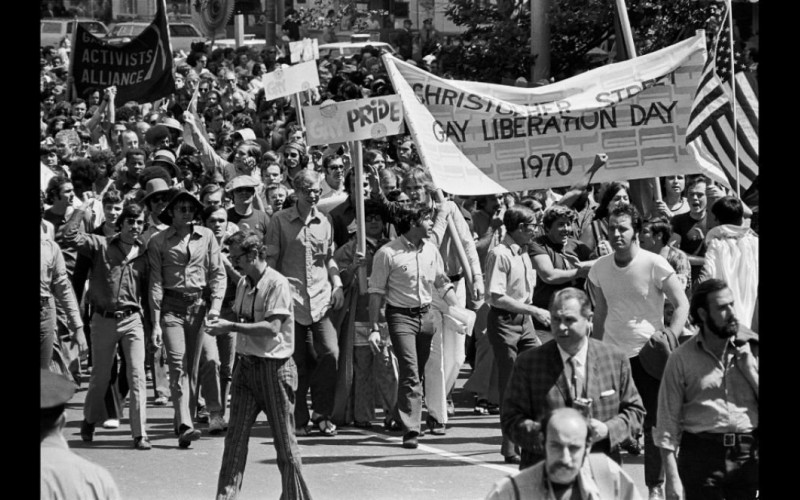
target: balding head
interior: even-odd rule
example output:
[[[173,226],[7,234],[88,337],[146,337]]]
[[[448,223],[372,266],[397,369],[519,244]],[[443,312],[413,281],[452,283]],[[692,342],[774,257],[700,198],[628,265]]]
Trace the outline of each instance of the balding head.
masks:
[[[551,481],[558,484],[571,484],[577,477],[590,447],[590,436],[588,422],[582,414],[573,408],[560,408],[552,411],[542,424],[544,431],[545,459],[545,465],[548,476]]]

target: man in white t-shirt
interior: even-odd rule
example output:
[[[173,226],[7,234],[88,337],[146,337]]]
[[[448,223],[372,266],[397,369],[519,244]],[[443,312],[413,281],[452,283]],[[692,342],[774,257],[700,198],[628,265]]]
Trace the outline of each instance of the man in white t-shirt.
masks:
[[[642,398],[647,412],[644,423],[645,447],[645,481],[650,491],[650,499],[663,498],[664,474],[659,452],[652,440],[652,429],[655,424],[659,381],[645,371],[639,358],[639,351],[655,333],[677,337],[675,332],[681,332],[688,316],[689,304],[675,272],[665,258],[639,247],[638,236],[642,227],[642,218],[634,206],[626,204],[615,208],[609,216],[608,235],[614,252],[598,259],[589,271],[588,285],[595,302],[595,310],[593,324],[593,336],[621,349],[629,356],[634,382]],[[665,328],[663,310],[665,297],[676,307],[670,325]]]

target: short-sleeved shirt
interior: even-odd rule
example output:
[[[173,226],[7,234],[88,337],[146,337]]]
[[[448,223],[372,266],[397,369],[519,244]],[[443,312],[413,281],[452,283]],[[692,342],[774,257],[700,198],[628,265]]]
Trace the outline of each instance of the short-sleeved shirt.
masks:
[[[523,303],[530,305],[536,282],[536,276],[533,270],[529,255],[507,234],[500,244],[489,250],[487,257],[485,269],[486,269],[485,284],[487,301],[490,305],[494,305],[493,294],[504,295]]]
[[[537,255],[546,255],[552,263],[554,269],[561,270],[572,269],[563,255],[568,254],[577,256],[580,261],[590,260],[592,251],[585,243],[573,238],[569,238],[566,244],[553,243],[547,235],[543,235],[534,239],[528,247],[528,253],[532,262]],[[548,310],[551,297],[559,290],[569,287],[583,288],[584,280],[578,278],[571,281],[558,284],[549,284],[542,280],[537,281],[532,301],[533,305]]]
[[[293,304],[291,288],[287,279],[272,268],[266,268],[261,277],[255,285],[245,276],[241,278],[238,285],[233,310],[242,322],[253,323],[261,322],[274,315],[287,315],[288,319],[283,321],[278,335],[274,337],[266,336],[253,336],[237,334],[236,352],[240,354],[275,359],[287,359],[292,356],[294,349],[294,323]]]
[[[314,208],[309,215],[307,222],[302,220],[296,206],[275,213],[268,228],[266,239],[268,260],[274,261],[274,268],[288,279],[291,286],[294,299],[294,308],[295,320],[302,325],[307,325],[321,320],[329,309],[332,289],[328,276],[327,264],[333,257],[334,248],[332,227],[328,218]]]
[[[686,253],[687,255],[701,257],[705,256],[706,248],[705,237],[707,233],[707,221],[708,217],[704,215],[702,219],[696,220],[687,212],[682,214],[676,215],[671,219],[671,223],[673,232],[681,237],[679,249]],[[694,283],[699,276],[702,266],[692,266],[691,278]]]
[[[663,290],[663,282],[675,272],[666,259],[659,255],[640,248],[628,266],[621,267],[616,264],[613,253],[599,258],[591,268],[588,277],[592,284],[600,288],[606,301],[608,310],[604,326],[605,330],[603,341],[621,349],[629,358],[637,356],[642,346],[647,342],[654,332],[664,328],[663,314],[665,297]]]
[[[431,242],[424,239],[418,247],[402,235],[393,241],[384,245],[377,251],[373,260],[372,273],[369,278],[368,292],[384,295],[388,305],[404,308],[415,308],[432,304],[432,291],[434,287],[443,292],[450,283],[444,272],[444,265],[440,252]]]
[[[262,240],[265,238],[270,221],[270,217],[266,212],[253,208],[250,214],[246,216],[240,214],[232,207],[227,210],[228,216],[228,221],[237,225],[240,230],[253,232],[259,236]]]
[[[41,442],[40,479],[40,490],[41,498],[52,498],[96,500],[117,500],[121,498],[118,488],[108,470],[81,457],[70,450],[63,438],[51,434]]]

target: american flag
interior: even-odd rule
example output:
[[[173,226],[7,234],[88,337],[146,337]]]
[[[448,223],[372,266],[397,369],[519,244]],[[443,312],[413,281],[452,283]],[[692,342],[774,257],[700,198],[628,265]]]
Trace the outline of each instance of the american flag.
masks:
[[[709,52],[692,106],[691,114],[686,136],[686,145],[701,166],[710,177],[731,187],[736,188],[737,169],[735,151],[738,150],[739,189],[744,192],[758,175],[758,153],[759,149],[758,128],[759,105],[758,98],[746,76],[739,52],[734,53],[734,76],[731,80],[731,62],[730,27],[728,22],[727,6],[718,9],[711,21],[713,28],[709,30]],[[734,108],[736,116],[736,140],[734,136]],[[734,146],[738,138],[738,149]]]

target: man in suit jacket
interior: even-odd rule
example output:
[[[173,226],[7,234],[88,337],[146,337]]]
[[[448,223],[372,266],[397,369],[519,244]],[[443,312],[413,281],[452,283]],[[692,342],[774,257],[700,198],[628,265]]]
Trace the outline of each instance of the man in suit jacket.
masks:
[[[554,293],[550,308],[551,325],[554,341],[525,352],[517,358],[503,401],[501,415],[502,428],[522,450],[520,470],[530,466],[544,458],[539,422],[548,411],[562,407],[575,407],[588,414],[594,443],[592,451],[605,453],[620,463],[619,444],[640,431],[645,412],[641,398],[631,378],[631,368],[626,355],[620,350],[589,337],[592,314],[589,298],[583,291],[570,287]]]

